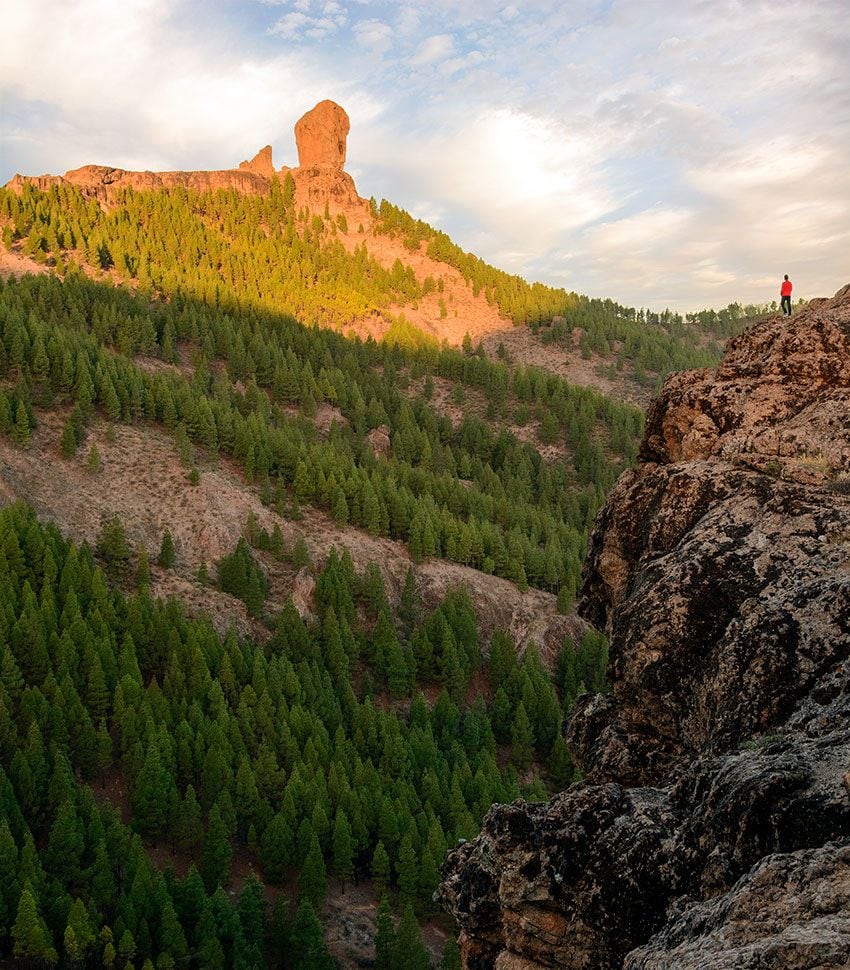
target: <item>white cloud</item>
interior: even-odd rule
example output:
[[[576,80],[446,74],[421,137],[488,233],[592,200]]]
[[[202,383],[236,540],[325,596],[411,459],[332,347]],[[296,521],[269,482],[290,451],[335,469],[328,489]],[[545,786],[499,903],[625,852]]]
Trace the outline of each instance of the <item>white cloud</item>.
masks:
[[[477,66],[483,63],[486,59],[483,53],[477,50],[473,50],[460,57],[455,57],[444,60],[438,65],[438,71],[441,76],[447,77]]]
[[[392,28],[386,23],[377,19],[359,20],[354,26],[354,32],[357,42],[377,53],[385,52],[392,47],[394,33]]]
[[[803,184],[822,168],[827,161],[828,151],[825,146],[814,144],[795,144],[788,135],[780,135],[767,141],[749,145],[744,149],[723,153],[689,174],[690,181],[703,193],[728,198],[731,194],[744,191],[765,189],[780,190],[784,186]]]
[[[594,167],[600,156],[591,135],[565,131],[553,119],[496,108],[474,119],[463,119],[451,133],[443,131],[427,136],[420,135],[406,145],[393,145],[393,135],[376,133],[371,140],[372,164],[383,165],[386,157],[406,173],[412,184],[423,187],[449,211],[466,213],[478,226],[483,235],[501,248],[513,251],[509,269],[525,269],[533,255],[553,245],[564,234],[589,223],[611,209],[616,204],[603,175]]]
[[[608,251],[620,259],[637,256],[644,256],[652,250],[659,240],[674,241],[678,244],[692,223],[694,216],[693,211],[658,208],[654,208],[615,221],[605,222],[594,228],[590,234],[591,247],[601,258]]]
[[[421,22],[420,8],[412,5],[404,5],[399,9],[397,19],[397,29],[400,35],[407,37],[414,36]]]
[[[326,2],[310,0],[295,0],[292,4],[293,9],[281,17],[269,28],[269,32],[288,40],[307,40],[320,41],[333,34],[347,23],[347,14],[342,4],[333,0]]]
[[[60,171],[93,161],[138,168],[209,167],[233,165],[265,143],[277,141],[283,150],[278,152],[277,164],[294,160],[293,122],[314,103],[330,95],[371,112],[371,100],[341,80],[330,82],[321,67],[299,52],[251,58],[213,44],[201,45],[173,28],[171,0],[135,0],[117,5],[108,0],[78,0],[70,7],[55,0],[16,5],[0,42],[0,84],[6,124],[6,105],[21,104],[21,112],[37,120],[32,130],[16,124],[10,146],[25,159],[40,153],[34,169]],[[44,31],[45,22],[62,21],[62,30]]]
[[[299,36],[307,25],[311,23],[311,19],[303,12],[299,10],[294,10],[284,15],[269,29],[271,34],[276,34],[285,39],[290,39]]]
[[[411,64],[416,66],[428,65],[446,58],[454,51],[454,38],[449,34],[442,34],[429,37],[421,43],[411,60]]]

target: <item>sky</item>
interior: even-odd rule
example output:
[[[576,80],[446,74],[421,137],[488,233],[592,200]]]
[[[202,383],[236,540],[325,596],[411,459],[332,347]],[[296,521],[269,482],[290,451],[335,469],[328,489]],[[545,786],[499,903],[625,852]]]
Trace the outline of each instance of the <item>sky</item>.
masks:
[[[5,5],[0,43],[0,183],[15,174],[59,173],[89,163],[148,169],[232,167],[270,142],[276,165],[297,164],[293,127],[299,116],[325,97],[343,104],[351,119],[347,165],[362,195],[388,199],[450,234],[456,242],[502,268],[526,277],[630,305],[682,310],[778,298],[779,279],[788,272],[800,297],[830,295],[850,279],[850,23],[846,0],[551,0],[430,0],[418,3],[351,0],[28,0]]]

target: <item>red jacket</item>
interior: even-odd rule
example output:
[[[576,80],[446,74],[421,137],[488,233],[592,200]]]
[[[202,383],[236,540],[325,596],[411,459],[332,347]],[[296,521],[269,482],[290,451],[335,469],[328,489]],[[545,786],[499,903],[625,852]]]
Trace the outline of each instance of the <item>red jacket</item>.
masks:
[[[781,287],[781,296],[783,297],[790,296],[792,292],[792,284],[790,280],[783,280]]]

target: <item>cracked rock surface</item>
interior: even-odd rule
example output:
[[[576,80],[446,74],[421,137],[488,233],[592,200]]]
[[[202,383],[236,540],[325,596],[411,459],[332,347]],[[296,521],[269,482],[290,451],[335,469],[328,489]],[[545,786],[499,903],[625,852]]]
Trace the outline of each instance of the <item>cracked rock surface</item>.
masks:
[[[565,725],[566,738],[586,780],[542,804],[494,805],[478,838],[453,850],[444,868],[440,899],[460,923],[463,959],[468,970],[552,967],[645,970],[667,968],[828,968],[850,965],[850,415],[850,285],[828,300],[812,301],[797,317],[767,319],[729,343],[719,369],[673,375],[650,408],[639,466],[623,475],[598,516],[590,543],[579,612],[611,638],[610,695],[582,697]]]

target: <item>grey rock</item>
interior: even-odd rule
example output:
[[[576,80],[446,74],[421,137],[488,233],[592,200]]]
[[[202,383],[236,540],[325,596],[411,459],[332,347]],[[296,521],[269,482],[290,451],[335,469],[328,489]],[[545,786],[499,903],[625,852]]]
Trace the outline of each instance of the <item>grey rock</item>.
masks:
[[[600,512],[592,534],[580,608],[583,618],[609,634],[611,695],[581,698],[565,726],[566,738],[587,780],[541,805],[494,806],[479,837],[449,854],[438,896],[459,922],[465,967],[479,970],[546,967],[644,970],[666,968],[850,968],[848,845],[850,841],[850,491],[841,484],[850,478],[850,286],[831,299],[814,302],[790,322],[771,318],[730,342],[720,368],[672,376],[650,410],[639,467],[623,475]]]

